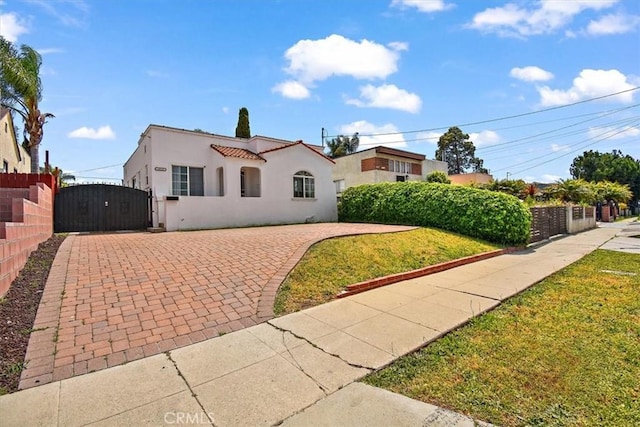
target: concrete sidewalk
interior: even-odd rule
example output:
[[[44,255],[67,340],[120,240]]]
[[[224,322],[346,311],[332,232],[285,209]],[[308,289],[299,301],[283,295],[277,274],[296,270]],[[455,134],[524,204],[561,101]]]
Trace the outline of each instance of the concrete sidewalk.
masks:
[[[473,425],[473,420],[391,393],[353,382],[399,357],[424,345],[587,254],[611,239],[621,229],[605,227],[561,238],[528,249],[377,289],[332,302],[199,343],[116,367],[48,384],[0,397],[0,412],[3,426],[46,425],[76,426],[83,425],[139,425],[214,424],[218,426],[271,425],[284,421],[284,425]]]

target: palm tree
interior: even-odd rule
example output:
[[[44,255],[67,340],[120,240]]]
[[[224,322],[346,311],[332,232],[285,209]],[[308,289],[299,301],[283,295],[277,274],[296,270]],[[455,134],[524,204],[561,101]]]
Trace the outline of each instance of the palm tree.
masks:
[[[352,137],[348,137],[343,135],[339,135],[327,142],[327,147],[329,151],[327,155],[331,158],[335,158],[344,156],[348,154],[352,154],[356,152],[359,146],[359,134],[357,131]]]
[[[554,198],[564,202],[569,202],[581,204],[589,204],[594,202],[596,198],[596,195],[589,183],[582,179],[561,179],[544,190],[544,194],[548,197]]]
[[[603,202],[611,200],[615,201],[617,203],[625,203],[632,198],[633,194],[628,185],[626,184],[620,184],[616,182],[603,181],[593,184],[598,201]]]
[[[0,36],[0,101],[1,105],[20,115],[24,123],[23,133],[24,139],[24,144],[29,150],[31,158],[31,173],[39,173],[39,146],[43,137],[43,127],[47,120],[55,116],[50,113],[42,113],[37,106],[42,97],[42,84],[39,73],[42,60],[40,55],[35,49],[23,44],[18,51],[11,43]]]

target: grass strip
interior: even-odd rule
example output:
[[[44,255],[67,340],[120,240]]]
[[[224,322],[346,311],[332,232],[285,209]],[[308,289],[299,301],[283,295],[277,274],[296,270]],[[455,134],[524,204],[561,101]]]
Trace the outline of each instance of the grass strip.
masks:
[[[505,426],[639,426],[640,419],[640,255],[598,250],[519,295],[419,351],[398,360],[388,367],[366,378],[366,383],[469,415],[474,418]]]
[[[460,258],[501,248],[501,246],[485,242],[481,240],[431,228],[420,228],[415,230],[395,233],[371,234],[333,238],[318,243],[311,248],[287,277],[278,291],[274,306],[275,315],[282,315],[327,302],[349,285],[362,281],[408,271]]]

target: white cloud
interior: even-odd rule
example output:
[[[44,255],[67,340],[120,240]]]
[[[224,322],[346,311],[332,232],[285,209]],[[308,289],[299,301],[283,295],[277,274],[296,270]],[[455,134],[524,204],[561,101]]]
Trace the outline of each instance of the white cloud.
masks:
[[[546,0],[538,0],[534,8],[527,8],[511,2],[501,7],[489,8],[476,14],[467,27],[488,33],[495,33],[501,36],[520,37],[553,33],[569,25],[575,16],[586,10],[599,10],[609,8],[616,4],[619,0],[574,0],[568,1]]]
[[[626,126],[622,127],[598,127],[590,128],[588,132],[589,137],[593,139],[601,139],[605,138],[608,140],[615,140],[627,138],[640,136],[640,127],[632,126]]]
[[[359,79],[382,79],[397,71],[397,63],[399,59],[399,50],[406,50],[406,44],[392,43],[389,48],[375,42],[364,39],[359,42],[351,40],[339,35],[333,34],[324,39],[316,40],[300,40],[285,52],[285,58],[290,62],[285,71],[295,77],[298,82],[306,87],[315,81],[321,81],[333,76],[349,76]]]
[[[407,42],[391,42],[386,45],[388,46],[392,49],[396,51],[406,51],[410,48]]]
[[[484,130],[478,133],[469,133],[469,139],[473,142],[475,147],[485,146],[495,144],[501,141],[501,137],[495,131],[489,130]]]
[[[550,147],[553,152],[558,152],[562,151],[565,152],[569,151],[570,147],[569,145],[565,145],[551,144],[551,147]]]
[[[57,53],[62,53],[66,52],[62,49],[58,48],[43,48],[41,49],[37,49],[37,52],[41,55],[45,55]]]
[[[599,70],[585,69],[580,72],[579,76],[573,80],[573,86],[567,90],[552,89],[547,86],[542,86],[537,89],[540,95],[542,106],[552,106],[563,105],[588,99],[602,96],[635,88],[633,84],[629,83],[628,77],[615,69],[607,70]],[[624,103],[629,103],[633,101],[633,92],[627,92],[608,99]]]
[[[640,16],[625,15],[620,13],[615,14],[610,14],[602,17],[596,21],[590,21],[586,29],[586,33],[590,35],[606,35],[627,33],[633,31],[640,23]]]
[[[435,132],[429,131],[431,132],[420,132],[416,134],[416,138],[415,139],[421,142],[425,142],[435,144],[437,145],[439,139],[443,134],[443,132]]]
[[[553,183],[558,182],[561,178],[562,180],[562,176],[555,175],[549,174],[545,174],[541,176],[540,182],[545,183]]]
[[[85,0],[63,0],[55,2],[48,0],[27,0],[29,4],[39,7],[48,14],[55,18],[64,25],[75,27],[83,27],[89,13],[89,7]]]
[[[0,35],[5,38],[8,42],[14,43],[17,41],[19,36],[25,33],[28,33],[27,23],[22,19],[18,18],[17,14],[11,13],[5,14],[0,14]]]
[[[553,79],[554,75],[550,72],[536,66],[527,66],[522,68],[516,67],[511,69],[510,76],[517,79],[528,82],[541,81],[547,81]]]
[[[224,107],[223,106],[222,111],[224,114],[228,114],[229,113],[229,109],[228,107]]]
[[[378,126],[363,120],[343,125],[340,128],[340,133],[346,135],[352,135],[357,131],[360,135],[360,150],[370,148],[381,145],[389,147],[398,148],[406,147],[407,145],[403,134],[399,133],[397,127],[391,123]]]
[[[418,11],[426,13],[437,12],[446,10],[455,6],[452,4],[448,4],[443,0],[392,0],[391,6],[399,7],[404,8],[415,7]]]
[[[272,88],[272,92],[280,93],[284,97],[294,99],[307,99],[310,95],[310,91],[305,86],[298,82],[292,80],[284,82],[278,84]]]
[[[379,86],[367,85],[360,88],[360,99],[347,99],[346,104],[353,105],[360,107],[371,107],[396,109],[412,113],[416,113],[420,111],[422,104],[420,97],[416,94],[410,93],[391,84],[386,84]]]
[[[114,139],[117,137],[109,125],[97,128],[97,130],[93,128],[86,127],[82,127],[72,131],[66,135],[70,138],[92,139],[97,140]]]

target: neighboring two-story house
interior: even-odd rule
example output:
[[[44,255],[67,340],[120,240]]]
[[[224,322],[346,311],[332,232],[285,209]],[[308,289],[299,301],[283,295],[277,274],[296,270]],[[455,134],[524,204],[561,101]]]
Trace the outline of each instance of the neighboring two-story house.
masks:
[[[31,169],[30,160],[30,155],[17,141],[14,128],[12,116],[9,110],[4,108],[0,108],[0,173],[30,173]]]
[[[124,166],[124,185],[152,192],[152,225],[164,227],[169,231],[178,230],[251,226],[258,225],[337,221],[337,211],[334,186],[331,177],[334,162],[322,153],[323,147],[260,136],[244,139],[151,124],[141,135],[137,147]]]
[[[441,171],[447,174],[447,162],[426,159],[425,155],[383,146],[378,146],[334,159],[335,163],[333,170],[332,179],[335,185],[338,196],[347,188],[358,185],[385,182],[408,181],[423,181],[427,175],[435,171]]]

